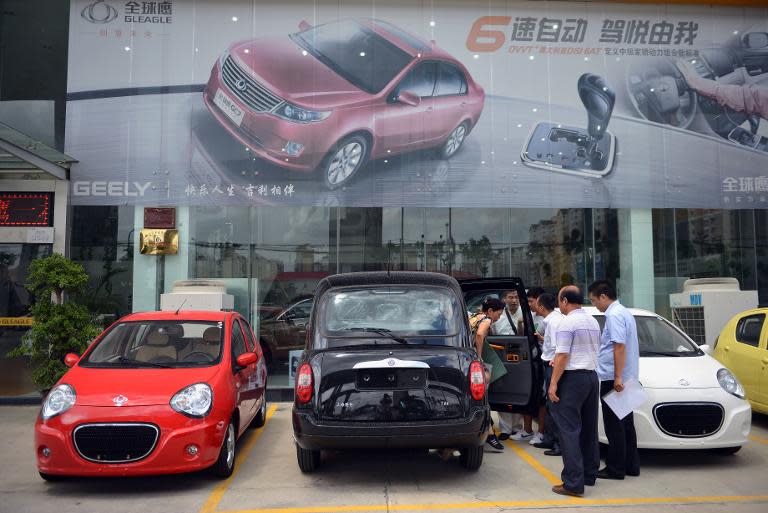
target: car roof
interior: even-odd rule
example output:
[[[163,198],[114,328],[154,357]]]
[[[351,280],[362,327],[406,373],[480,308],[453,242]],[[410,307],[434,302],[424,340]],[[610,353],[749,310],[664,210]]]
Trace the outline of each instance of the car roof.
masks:
[[[228,311],[213,311],[191,310],[180,310],[177,315],[175,310],[161,311],[141,312],[130,314],[121,318],[119,321],[123,322],[130,321],[157,321],[162,320],[166,321],[170,320],[191,321],[224,321],[228,316],[237,314],[236,312]]]
[[[323,279],[319,283],[315,294],[317,298],[329,289],[339,287],[363,286],[398,285],[427,285],[451,288],[459,297],[463,297],[461,289],[457,281],[452,277],[444,274],[427,272],[409,271],[395,271],[391,272],[381,271],[357,272],[333,275]]]
[[[648,317],[662,317],[654,312],[642,309],[636,308],[626,308],[633,316]],[[596,307],[592,306],[584,306],[583,309],[591,315],[604,315],[604,312],[600,312]]]
[[[454,57],[442,49],[421,37],[413,34],[389,22],[382,20],[366,18],[357,18],[356,21],[367,28],[373,31],[413,57],[420,56],[424,58],[438,58],[455,63],[459,62]]]

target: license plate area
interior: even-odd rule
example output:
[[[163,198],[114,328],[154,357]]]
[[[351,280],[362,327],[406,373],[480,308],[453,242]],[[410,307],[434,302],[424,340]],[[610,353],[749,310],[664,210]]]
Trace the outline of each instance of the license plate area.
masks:
[[[396,389],[426,389],[427,381],[426,369],[419,369],[399,368],[397,369],[360,369],[356,371],[356,387],[359,390]]]

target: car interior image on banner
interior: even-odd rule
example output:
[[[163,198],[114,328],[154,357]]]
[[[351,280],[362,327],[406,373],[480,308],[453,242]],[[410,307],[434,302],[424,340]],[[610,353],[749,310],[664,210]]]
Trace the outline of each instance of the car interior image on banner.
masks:
[[[201,3],[184,0],[146,2],[74,0],[71,5],[66,151],[80,161],[71,174],[73,204],[275,205],[346,206],[681,208],[768,208],[768,9],[525,1],[492,2],[482,7],[449,0],[428,6],[370,0],[344,4],[322,1],[281,4],[242,0]]]

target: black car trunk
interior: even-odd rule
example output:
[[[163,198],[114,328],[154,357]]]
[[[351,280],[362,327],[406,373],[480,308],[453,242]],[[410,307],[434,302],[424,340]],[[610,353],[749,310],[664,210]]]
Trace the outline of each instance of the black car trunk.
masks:
[[[325,420],[372,422],[413,422],[431,420],[448,420],[466,416],[469,406],[467,399],[469,359],[467,355],[449,346],[430,345],[426,346],[405,346],[387,350],[353,346],[323,354],[321,380],[319,387],[318,415]]]

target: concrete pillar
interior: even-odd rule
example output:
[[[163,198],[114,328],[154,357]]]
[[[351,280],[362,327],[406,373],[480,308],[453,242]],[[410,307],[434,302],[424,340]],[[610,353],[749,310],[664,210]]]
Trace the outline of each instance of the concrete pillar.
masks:
[[[179,234],[179,249],[177,255],[169,255],[164,257],[165,272],[164,275],[164,292],[171,292],[174,281],[189,279],[190,253],[190,249],[189,244],[192,231],[190,216],[190,207],[184,206],[182,207],[176,207],[176,224]]]
[[[133,281],[133,295],[132,308],[134,312],[150,311],[155,310],[160,307],[157,303],[157,274],[158,261],[160,257],[152,255],[143,255],[140,253],[139,234],[143,226],[144,218],[144,210],[141,205],[137,205],[134,210],[134,225],[135,229],[134,236]]]
[[[655,311],[654,288],[654,264],[652,218],[652,211],[648,209],[618,209],[618,220],[620,275],[617,285],[618,292],[620,299],[625,306],[647,309]]]

